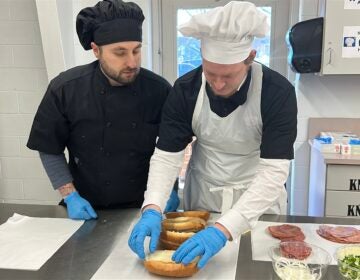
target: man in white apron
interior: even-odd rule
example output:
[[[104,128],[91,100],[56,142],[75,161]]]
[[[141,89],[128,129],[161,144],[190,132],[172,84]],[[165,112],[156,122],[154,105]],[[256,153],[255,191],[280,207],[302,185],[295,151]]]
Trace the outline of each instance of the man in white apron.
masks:
[[[175,180],[181,166],[186,145],[195,137],[192,154],[186,175],[184,194],[184,210],[202,209],[222,213],[221,218],[214,225],[198,233],[181,245],[172,257],[174,261],[186,264],[197,256],[202,256],[198,264],[199,269],[230,240],[234,239],[253,227],[262,213],[286,214],[286,192],[284,184],[288,176],[290,161],[293,157],[293,146],[296,136],[297,114],[296,98],[293,86],[281,75],[260,64],[253,62],[256,52],[250,48],[254,37],[264,37],[268,30],[267,19],[253,4],[247,2],[233,1],[223,7],[213,9],[206,13],[194,16],[179,29],[182,34],[200,39],[203,62],[201,67],[181,77],[177,80],[164,108],[159,138],[155,152],[152,157],[142,217],[134,229],[129,240],[129,246],[140,258],[144,258],[143,242],[146,236],[151,236],[150,251],[155,250],[160,230],[161,214],[171,190],[168,186]]]

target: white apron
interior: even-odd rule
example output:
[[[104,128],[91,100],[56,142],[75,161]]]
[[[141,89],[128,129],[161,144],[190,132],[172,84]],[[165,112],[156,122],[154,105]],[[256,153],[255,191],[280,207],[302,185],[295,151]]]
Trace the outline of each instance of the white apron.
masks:
[[[262,76],[261,64],[253,63],[252,68],[251,81],[247,95],[247,101],[242,105],[237,107],[232,113],[225,117],[220,117],[211,111],[208,97],[206,93],[206,79],[202,73],[202,83],[197,100],[192,121],[192,127],[197,139],[193,144],[191,157],[186,174],[184,192],[184,209],[205,209],[210,211],[223,213],[233,206],[252,181],[255,175],[260,156],[260,149],[262,133],[261,102]],[[276,203],[270,213],[278,213],[286,211],[286,193],[285,189],[279,201],[282,203]]]

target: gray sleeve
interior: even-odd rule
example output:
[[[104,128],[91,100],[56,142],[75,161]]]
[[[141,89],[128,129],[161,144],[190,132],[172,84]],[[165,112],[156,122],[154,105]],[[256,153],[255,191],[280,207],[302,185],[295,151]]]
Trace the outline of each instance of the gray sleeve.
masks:
[[[39,152],[42,163],[49,178],[54,189],[56,189],[64,185],[73,181],[73,178],[68,167],[68,165],[64,153],[58,155],[43,153],[44,152]]]

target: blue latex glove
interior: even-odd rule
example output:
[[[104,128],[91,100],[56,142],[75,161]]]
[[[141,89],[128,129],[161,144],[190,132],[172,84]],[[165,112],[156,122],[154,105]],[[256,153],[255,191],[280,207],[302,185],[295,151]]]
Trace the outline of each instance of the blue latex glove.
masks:
[[[67,205],[68,216],[72,219],[79,220],[87,220],[94,219],[98,218],[96,213],[88,201],[81,197],[77,191],[70,193],[64,200],[64,201]]]
[[[218,252],[225,246],[227,239],[224,233],[215,227],[209,227],[199,232],[184,242],[174,253],[172,259],[174,261],[177,263],[182,263],[185,265],[189,264],[194,258],[198,256],[202,256],[197,264],[198,268],[203,268],[213,255],[214,255]]]
[[[145,259],[144,246],[145,236],[151,236],[149,247],[150,253],[153,253],[156,249],[161,230],[161,226],[162,216],[159,212],[153,209],[148,209],[143,212],[141,218],[135,226],[131,233],[130,237],[128,241],[128,244],[132,251],[136,253],[141,259]]]
[[[164,213],[176,211],[180,203],[180,200],[176,191],[174,190],[172,190],[170,197],[165,208]]]

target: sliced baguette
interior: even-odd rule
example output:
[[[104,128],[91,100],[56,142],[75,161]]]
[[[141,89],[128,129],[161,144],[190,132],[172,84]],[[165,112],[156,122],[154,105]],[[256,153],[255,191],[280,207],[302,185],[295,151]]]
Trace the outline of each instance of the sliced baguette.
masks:
[[[182,243],[195,234],[194,232],[184,232],[166,231],[162,231],[160,237],[160,244],[163,249],[174,250],[176,250]]]
[[[185,232],[167,231],[162,231],[160,237],[161,238],[172,242],[181,243],[185,241],[189,238],[193,236],[196,233],[194,232]]]
[[[194,275],[198,270],[197,265],[198,257],[189,264],[185,266],[182,264],[177,264],[170,259],[175,251],[169,250],[157,250],[152,254],[148,255],[145,260],[144,263],[145,268],[150,272],[159,275],[173,277],[188,277]]]
[[[160,238],[159,241],[159,245],[158,249],[169,250],[175,250],[179,248],[181,244],[182,243],[178,243],[170,241],[169,241],[165,239]]]

